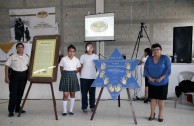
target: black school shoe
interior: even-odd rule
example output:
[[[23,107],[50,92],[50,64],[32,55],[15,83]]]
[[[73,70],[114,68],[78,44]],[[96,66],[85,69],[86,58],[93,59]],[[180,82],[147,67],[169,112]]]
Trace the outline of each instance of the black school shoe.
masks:
[[[14,115],[13,111],[12,113],[11,111],[8,115],[8,117],[13,117]]]
[[[73,112],[69,112],[70,117],[71,116],[75,114]]]
[[[83,109],[83,113],[87,114],[88,113],[87,109]]]
[[[93,113],[95,109],[94,108],[90,108]]]
[[[63,116],[66,116],[68,114],[66,113],[62,113]]]

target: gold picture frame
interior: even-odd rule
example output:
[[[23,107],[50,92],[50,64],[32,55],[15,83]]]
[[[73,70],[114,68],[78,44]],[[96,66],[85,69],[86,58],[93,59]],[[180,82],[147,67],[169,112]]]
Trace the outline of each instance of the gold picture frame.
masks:
[[[32,49],[31,53],[29,69],[28,80],[32,82],[41,83],[55,82],[57,79],[58,64],[59,56],[60,37],[59,35],[48,35],[46,36],[36,36],[33,38]]]

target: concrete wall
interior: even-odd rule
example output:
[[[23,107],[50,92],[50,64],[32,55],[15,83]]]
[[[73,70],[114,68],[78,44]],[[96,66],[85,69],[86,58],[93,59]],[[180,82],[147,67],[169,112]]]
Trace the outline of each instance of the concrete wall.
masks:
[[[180,26],[194,26],[194,0],[105,0],[105,12],[115,12],[115,41],[111,42],[105,42],[105,57],[109,57],[115,47],[117,47],[120,49],[121,53],[127,55],[127,59],[131,57],[141,24],[140,23],[144,21],[147,32],[152,44],[157,42],[162,45],[164,54],[172,54],[173,32],[173,27]],[[56,19],[59,23],[59,29],[61,37],[61,49],[66,55],[66,49],[69,44],[74,44],[77,48],[77,52],[76,56],[79,57],[84,51],[84,45],[85,47],[84,38],[84,16],[88,14],[88,10],[91,14],[95,14],[95,0],[16,0],[0,0],[0,42],[8,42],[10,34],[9,27],[9,9],[33,8],[46,7],[56,7]],[[144,37],[140,39],[140,45],[139,50],[138,57],[141,57],[143,53],[143,49],[150,46],[148,39]],[[193,55],[194,57],[194,50]]]
[[[105,46],[109,47],[109,51],[105,51],[105,55],[109,55],[111,50],[116,46],[119,48],[122,53],[127,55],[128,58],[130,58],[132,54],[140,28],[140,22],[144,22],[147,27],[146,30],[150,39],[151,39],[151,43],[158,43],[162,44],[163,48],[163,54],[172,54],[173,44],[173,27],[182,26],[194,26],[194,1],[192,0],[135,0],[105,0],[105,12],[116,12],[116,21],[115,25],[116,29],[115,31],[116,37],[116,41],[112,43],[105,43]],[[138,57],[141,57],[144,48],[149,46],[148,38],[141,38],[140,41],[140,46],[139,50]]]

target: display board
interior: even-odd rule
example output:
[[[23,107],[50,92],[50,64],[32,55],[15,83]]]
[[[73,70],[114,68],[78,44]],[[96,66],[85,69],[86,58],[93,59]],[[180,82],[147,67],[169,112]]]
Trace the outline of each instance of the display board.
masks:
[[[56,81],[57,77],[59,55],[60,35],[50,35],[48,36],[35,36],[33,40],[31,55],[30,61],[29,72],[28,80],[30,81],[39,83],[44,82],[52,82]]]

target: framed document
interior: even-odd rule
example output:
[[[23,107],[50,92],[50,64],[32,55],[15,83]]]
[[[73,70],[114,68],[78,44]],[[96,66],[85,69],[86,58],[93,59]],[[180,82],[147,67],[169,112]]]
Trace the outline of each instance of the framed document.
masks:
[[[45,83],[52,82],[56,81],[57,77],[59,55],[60,35],[50,35],[48,36],[35,36],[33,40],[31,55],[30,62],[28,79],[29,81],[37,83]]]

